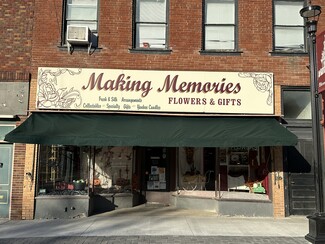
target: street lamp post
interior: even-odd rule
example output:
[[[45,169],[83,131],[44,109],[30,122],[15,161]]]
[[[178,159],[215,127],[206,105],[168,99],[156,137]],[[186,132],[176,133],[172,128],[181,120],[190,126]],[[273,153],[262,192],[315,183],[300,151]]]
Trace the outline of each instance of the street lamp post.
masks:
[[[309,220],[309,233],[304,237],[309,241],[313,243],[325,243],[325,220],[322,175],[322,166],[323,156],[322,139],[323,133],[321,133],[320,116],[321,101],[318,92],[318,84],[316,60],[316,40],[317,24],[321,11],[321,7],[317,5],[311,5],[310,0],[308,5],[300,10],[300,15],[305,19],[308,36],[309,52],[310,72],[311,84],[310,83],[311,94],[312,127],[313,149],[313,160],[315,172],[316,200],[316,214],[307,217]]]

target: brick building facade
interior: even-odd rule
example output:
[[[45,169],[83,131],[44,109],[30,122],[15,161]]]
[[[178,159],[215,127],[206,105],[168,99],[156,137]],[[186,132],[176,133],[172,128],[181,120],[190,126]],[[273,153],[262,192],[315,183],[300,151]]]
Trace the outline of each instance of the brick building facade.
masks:
[[[5,84],[8,82],[25,82],[29,83],[31,75],[30,71],[31,63],[31,56],[34,14],[34,1],[25,1],[22,5],[21,1],[2,1],[0,5],[1,10],[0,18],[2,33],[1,37],[0,64],[0,83]],[[21,144],[15,146],[14,155],[15,154],[12,171],[11,198],[11,210],[10,217],[13,219],[22,219],[24,183],[25,155],[26,145]],[[17,122],[17,125],[24,121],[25,117],[22,113],[20,116],[20,121]],[[1,96],[3,100],[5,92],[8,92],[2,90]],[[1,115],[3,115],[3,108],[1,108]],[[4,118],[0,119],[5,121],[8,119]]]
[[[167,0],[168,11],[168,19],[166,41],[168,47],[162,49],[137,47],[134,37],[136,30],[133,12],[138,1],[98,1],[98,23],[96,32],[98,44],[88,52],[87,48],[74,46],[70,54],[65,41],[65,1],[54,0],[45,4],[39,0],[31,1],[3,1],[0,5],[4,10],[0,15],[5,32],[2,38],[0,73],[1,82],[12,81],[29,81],[30,85],[29,96],[29,110],[33,111],[38,109],[36,105],[39,67],[53,67],[99,69],[145,70],[220,72],[268,72],[273,73],[274,90],[274,117],[282,117],[284,113],[283,106],[282,91],[283,87],[303,87],[308,88],[310,83],[309,72],[307,67],[309,61],[307,52],[289,52],[275,50],[274,37],[274,1],[270,0],[234,1],[236,5],[235,40],[237,47],[230,51],[215,51],[203,50],[204,37],[202,33],[204,24],[205,1],[197,0],[192,0],[184,2]],[[30,219],[34,218],[36,190],[37,184],[39,149],[32,144],[24,144],[16,143],[14,147],[14,154],[10,219]],[[285,181],[286,173],[284,173],[284,150],[280,145],[272,148],[274,154],[272,170],[268,174],[269,195],[275,217],[283,217],[287,215],[286,203]],[[319,30],[325,30],[325,22],[321,16],[318,26]],[[17,126],[25,120],[25,115],[19,115]],[[313,4],[322,4],[322,1],[313,1]]]

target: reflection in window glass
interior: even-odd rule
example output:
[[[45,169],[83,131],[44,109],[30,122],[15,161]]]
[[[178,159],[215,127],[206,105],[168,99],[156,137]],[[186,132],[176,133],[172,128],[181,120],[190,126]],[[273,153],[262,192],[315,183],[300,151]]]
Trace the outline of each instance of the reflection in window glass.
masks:
[[[52,145],[50,146],[40,145],[40,151],[38,177],[38,195],[88,195],[88,192],[97,194],[131,192],[132,164],[133,155],[132,147],[80,147],[72,146]]]
[[[284,90],[283,93],[283,108],[284,118],[289,119],[311,119],[311,103],[310,92],[306,90],[306,91],[293,90],[289,91],[290,90]]]
[[[179,172],[178,179],[179,189],[186,191],[195,191],[210,190],[217,191],[219,186],[221,191],[229,191],[253,193],[267,193],[267,185],[265,181],[268,174],[269,157],[266,161],[264,148],[260,156],[260,148],[250,147],[252,148],[242,147],[216,148],[216,155],[213,154],[212,148],[206,149],[191,147],[185,147],[183,148],[179,148]]]
[[[67,5],[66,20],[71,23],[75,25],[84,26],[88,26],[92,31],[97,32],[97,0],[75,0],[73,1],[69,0],[68,2],[67,0]]]
[[[203,50],[235,50],[235,41],[236,21],[236,17],[235,0],[225,0],[221,1],[217,0],[206,0],[205,3],[204,38],[205,40]]]
[[[154,48],[164,48],[165,46],[165,42],[166,26],[164,25],[160,25],[154,24],[156,25],[150,24],[138,24],[137,29],[138,37],[136,45],[139,47]]]
[[[90,182],[94,181],[94,193],[98,194],[113,193],[127,193],[131,192],[132,164],[132,147],[96,147],[95,154],[94,167],[91,167],[90,172],[90,176],[95,178]]]
[[[211,26],[207,26],[206,29],[206,35],[205,37],[206,41],[205,48],[208,49],[233,49],[235,48],[234,35],[234,27],[227,27],[223,26],[221,27]]]
[[[167,0],[136,0],[135,25],[135,48],[154,48],[163,49],[167,48],[166,40],[167,30]]]
[[[283,51],[304,51],[305,46],[304,41],[304,22],[299,13],[300,9],[302,9],[304,1],[303,0],[297,1],[291,1],[277,0],[273,3],[275,4],[274,9],[274,50]]]
[[[39,167],[38,176],[38,191],[39,195],[88,195],[88,173],[89,163],[87,158],[87,154],[84,154],[86,148],[75,147],[71,146],[53,145],[49,146],[41,145],[40,148]]]
[[[85,26],[89,28],[91,32],[91,38],[92,46],[98,46],[98,40],[97,36],[98,32],[98,0],[65,0],[66,8],[64,16],[65,33],[64,34],[64,43],[66,42],[67,34],[67,30],[69,25],[77,26],[81,26],[81,27]]]

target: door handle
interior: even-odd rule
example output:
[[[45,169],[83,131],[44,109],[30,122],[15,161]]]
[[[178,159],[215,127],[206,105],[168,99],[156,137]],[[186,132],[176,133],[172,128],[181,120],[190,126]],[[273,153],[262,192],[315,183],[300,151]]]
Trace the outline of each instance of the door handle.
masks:
[[[291,181],[291,184],[295,184],[295,182],[293,181]]]

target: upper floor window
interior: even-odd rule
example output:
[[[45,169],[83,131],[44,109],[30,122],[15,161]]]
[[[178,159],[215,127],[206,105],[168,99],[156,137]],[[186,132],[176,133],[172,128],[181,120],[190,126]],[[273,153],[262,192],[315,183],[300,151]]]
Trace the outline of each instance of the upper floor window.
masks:
[[[305,52],[304,23],[304,19],[300,16],[299,12],[303,7],[305,1],[299,0],[275,0],[274,3],[274,51],[297,52]]]
[[[88,34],[90,39],[93,45],[97,45],[98,22],[98,0],[65,0],[66,7],[65,10],[65,23],[64,28],[65,26],[63,37],[63,43],[66,43],[67,37],[68,39],[67,33],[69,30],[75,32],[68,38],[80,38],[84,37],[86,38]],[[86,31],[88,26],[88,33],[83,33],[83,28],[70,28],[75,27],[85,27]]]
[[[283,114],[285,119],[304,120],[310,120],[311,118],[311,100],[310,91],[308,88],[292,87],[287,87],[282,90],[282,98]]]
[[[134,22],[135,26],[134,31],[134,41],[133,48],[144,48],[163,49],[167,49],[167,30],[168,26],[167,7],[167,0],[135,0],[135,17]]]
[[[232,51],[237,49],[236,45],[236,18],[237,20],[236,1],[238,0],[205,0],[204,11],[203,45],[203,50],[218,50],[216,51],[225,50],[230,50]]]

